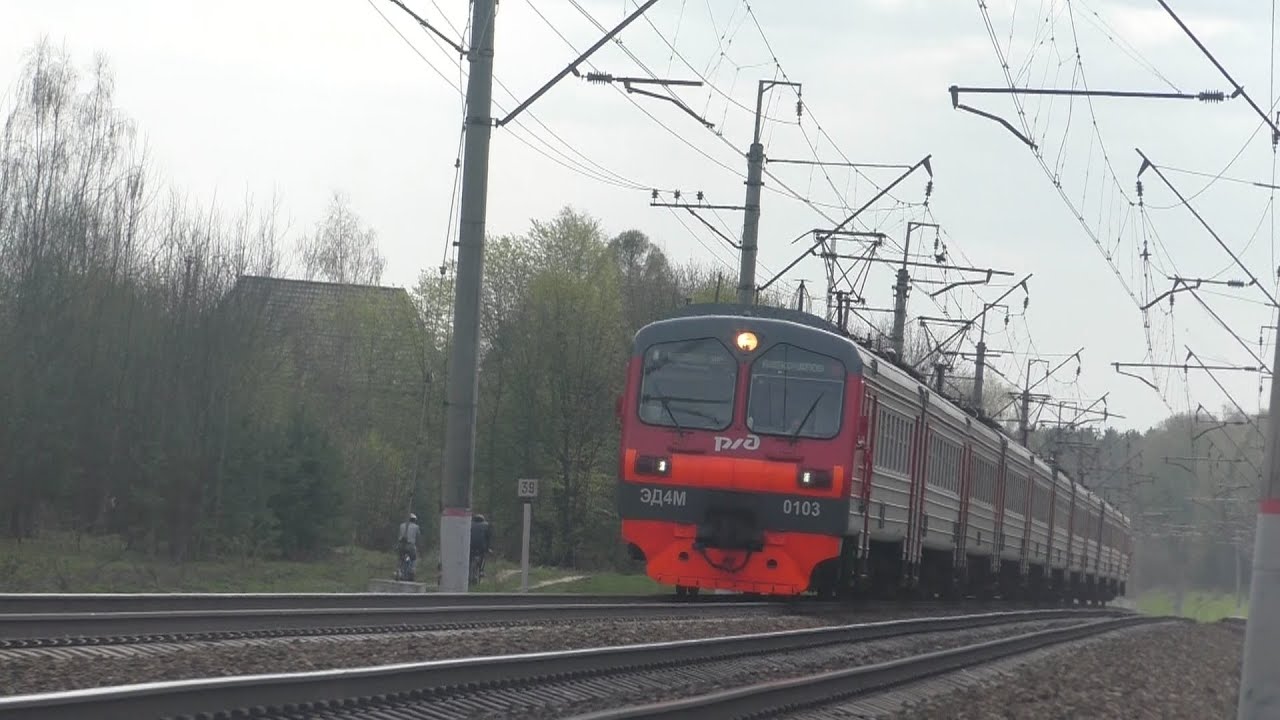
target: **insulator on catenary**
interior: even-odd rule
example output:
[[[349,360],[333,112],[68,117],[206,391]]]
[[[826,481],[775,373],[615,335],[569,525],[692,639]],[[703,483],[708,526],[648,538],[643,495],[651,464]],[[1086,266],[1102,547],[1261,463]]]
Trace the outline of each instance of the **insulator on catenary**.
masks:
[[[1220,90],[1214,91],[1204,91],[1199,93],[1197,97],[1200,101],[1207,102],[1223,102],[1225,99],[1225,92]]]
[[[587,82],[594,83],[606,83],[611,82],[615,79],[611,74],[600,72],[589,72],[585,75]]]

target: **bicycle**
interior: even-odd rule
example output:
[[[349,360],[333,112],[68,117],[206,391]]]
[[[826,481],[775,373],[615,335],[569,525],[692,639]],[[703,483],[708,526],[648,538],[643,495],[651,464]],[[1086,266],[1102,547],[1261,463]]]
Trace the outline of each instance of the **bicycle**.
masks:
[[[410,552],[403,550],[400,554],[400,561],[395,573],[395,579],[401,581],[412,582],[414,579],[414,568],[415,562]]]
[[[470,559],[470,567],[469,582],[473,585],[477,584],[484,578],[484,554],[473,554]]]

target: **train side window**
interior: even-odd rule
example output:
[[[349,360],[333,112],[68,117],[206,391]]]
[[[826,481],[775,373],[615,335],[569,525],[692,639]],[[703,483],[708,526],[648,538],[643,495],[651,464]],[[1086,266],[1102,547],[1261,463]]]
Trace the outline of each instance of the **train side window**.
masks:
[[[935,487],[953,492],[959,493],[960,457],[960,447],[934,432],[930,437],[928,466],[926,470],[928,484]]]
[[[1047,523],[1049,519],[1049,487],[1037,481],[1034,486],[1035,498],[1035,518],[1040,521]]]
[[[973,488],[971,495],[973,499],[988,505],[993,505],[995,466],[990,460],[974,452],[971,462],[973,478],[972,482]]]
[[[724,430],[730,425],[733,415],[738,367],[735,358],[719,340],[711,337],[676,342],[656,343],[645,350],[638,408],[639,418],[647,424],[689,429]]]
[[[913,425],[912,421],[882,405],[879,412],[877,435],[873,461],[875,468],[904,475],[909,472],[909,464],[911,440]]]
[[[751,380],[748,401],[747,426],[751,431],[764,434],[823,439],[834,438],[841,430],[846,369],[838,359],[779,342],[761,355],[751,365]]]
[[[1021,514],[1025,513],[1025,504],[1027,488],[1027,476],[1011,470],[1007,473],[1005,499],[1005,511]]]

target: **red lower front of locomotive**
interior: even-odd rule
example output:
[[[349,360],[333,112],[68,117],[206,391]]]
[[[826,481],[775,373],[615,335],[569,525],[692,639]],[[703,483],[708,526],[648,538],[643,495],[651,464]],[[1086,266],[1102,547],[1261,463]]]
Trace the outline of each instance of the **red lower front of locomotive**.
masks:
[[[661,584],[683,588],[724,590],[772,595],[795,595],[811,589],[815,570],[826,561],[835,562],[840,555],[841,538],[848,526],[848,502],[843,490],[844,467],[806,468],[799,463],[693,455],[646,459],[633,450],[626,453],[619,500],[623,537],[635,557],[644,559],[647,574]]]
[[[840,551],[840,537],[810,533],[764,531],[763,547],[757,550],[699,547],[697,540],[697,525],[655,520],[622,520],[622,533],[625,540],[642,554],[646,562],[646,574],[659,583],[670,586],[774,595],[797,595],[809,589],[814,572],[820,563],[836,559]]]

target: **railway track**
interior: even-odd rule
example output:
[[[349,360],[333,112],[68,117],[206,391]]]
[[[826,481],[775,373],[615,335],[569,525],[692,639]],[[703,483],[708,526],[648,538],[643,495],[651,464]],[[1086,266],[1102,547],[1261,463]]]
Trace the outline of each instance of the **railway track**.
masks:
[[[712,677],[719,671],[758,673],[750,664],[826,654],[838,659],[838,650],[897,639],[917,639],[923,634],[995,631],[1014,623],[1069,626],[1050,628],[1056,635],[1023,635],[1018,645],[992,647],[1030,648],[1029,643],[1063,640],[1151,620],[1128,613],[1111,610],[1056,610],[976,614],[891,621],[705,639],[553,652],[471,658],[343,670],[169,682],[0,698],[0,718],[21,717],[33,720],[62,720],[73,717],[124,718],[233,717],[347,718],[362,717],[431,718],[501,716],[503,711],[524,702],[520,716],[527,716],[529,703],[554,707],[553,699],[593,697],[606,702],[617,693],[645,685],[660,687],[670,678]],[[694,709],[688,717],[722,717],[720,710]],[[625,712],[651,712],[633,717],[670,717],[645,708],[629,708]],[[944,655],[934,663],[957,662],[956,655]]]
[[[171,594],[157,593],[0,593],[0,614],[34,613],[137,612],[228,610],[380,608],[462,607],[490,605],[541,605],[563,603],[594,604],[631,604],[675,601],[673,594],[625,595],[597,595],[562,593],[175,593]],[[735,595],[706,595],[680,599],[687,602],[745,602],[751,599]]]
[[[489,599],[491,604],[469,603],[420,607],[355,607],[288,609],[282,608],[174,610],[119,612],[0,613],[0,651],[47,647],[107,646],[266,638],[456,630],[532,624],[549,624],[595,619],[628,620],[687,619],[719,614],[744,616],[788,613],[788,605],[775,603],[715,602],[579,602],[503,604],[504,600]]]
[[[1011,657],[1137,625],[1162,621],[1153,617],[1127,616],[1038,631],[891,660],[886,662],[806,676],[759,683],[683,699],[574,715],[569,720],[700,720],[707,718],[761,719],[788,716],[810,710],[823,717],[822,708],[863,696],[871,695],[945,674],[972,669]],[[838,712],[832,712],[830,717],[844,717]]]

